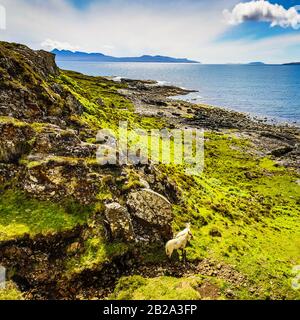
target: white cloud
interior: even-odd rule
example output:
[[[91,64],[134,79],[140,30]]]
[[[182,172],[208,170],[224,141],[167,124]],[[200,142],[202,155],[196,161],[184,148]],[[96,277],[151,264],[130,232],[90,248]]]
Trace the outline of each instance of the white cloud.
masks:
[[[1,32],[1,40],[23,43],[34,49],[41,49],[41,43],[48,45],[48,50],[57,47],[61,49],[77,50],[89,52],[97,52],[117,56],[136,56],[144,54],[158,54],[179,57],[185,57],[207,63],[263,61],[271,63],[278,63],[296,60],[300,49],[295,49],[300,42],[299,35],[294,34],[283,37],[270,37],[259,40],[244,39],[237,41],[215,41],[231,27],[225,23],[222,13],[225,6],[232,7],[240,0],[203,0],[199,1],[191,0],[174,0],[166,1],[167,11],[158,6],[152,6],[152,2],[111,0],[95,2],[84,10],[77,10],[65,0],[0,0],[7,10],[7,29]],[[176,2],[178,6],[172,5]]]
[[[300,15],[294,6],[286,10],[283,6],[276,4],[271,4],[270,2],[262,0],[252,1],[244,3],[240,3],[235,6],[232,11],[226,10],[222,11],[227,22],[232,25],[237,25],[242,23],[246,21],[259,21],[270,22],[271,26],[280,26],[284,28],[291,27],[295,29],[300,28]]]
[[[112,45],[105,44],[104,46],[103,44],[103,48],[108,50],[112,50],[116,47]]]
[[[47,50],[51,51],[54,49],[65,50],[74,51],[72,52],[78,51],[80,47],[78,46],[74,46],[72,45],[67,42],[62,42],[50,39],[47,39],[41,43],[41,47]]]
[[[188,58],[202,61],[207,57],[202,57],[202,48],[222,34],[228,27],[222,20],[222,11],[225,4],[233,5],[237,0],[221,0],[215,1],[207,0],[199,1],[189,0],[185,1],[179,0],[166,1],[168,10],[162,10],[161,5],[157,0],[155,7],[152,2],[108,0],[104,1],[96,1],[84,10],[79,10],[70,5],[66,0],[0,0],[8,10],[8,29],[1,34],[2,40],[24,43],[35,49],[39,49],[45,40],[49,39],[80,47],[80,51],[105,53],[116,56],[136,56],[144,54],[157,54]]]

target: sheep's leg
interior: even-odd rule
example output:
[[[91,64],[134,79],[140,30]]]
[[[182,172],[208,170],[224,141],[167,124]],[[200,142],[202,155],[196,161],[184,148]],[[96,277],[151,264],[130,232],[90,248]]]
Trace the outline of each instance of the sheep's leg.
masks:
[[[183,251],[183,261],[185,265],[187,261],[186,256],[186,250],[185,249],[181,250]]]
[[[181,253],[183,254],[181,254],[183,263],[185,263],[185,250],[183,249],[181,249]]]

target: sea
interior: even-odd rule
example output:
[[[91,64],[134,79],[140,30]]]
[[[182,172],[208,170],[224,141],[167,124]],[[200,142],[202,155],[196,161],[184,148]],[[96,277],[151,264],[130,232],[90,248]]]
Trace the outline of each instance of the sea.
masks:
[[[149,80],[155,80],[162,85],[172,85],[198,91],[187,95],[177,97],[191,102],[211,105],[242,112],[267,121],[300,125],[300,65],[213,65],[181,63],[107,63],[72,61],[56,61],[59,67],[66,70],[71,70],[94,76],[112,76],[117,81],[123,78]]]

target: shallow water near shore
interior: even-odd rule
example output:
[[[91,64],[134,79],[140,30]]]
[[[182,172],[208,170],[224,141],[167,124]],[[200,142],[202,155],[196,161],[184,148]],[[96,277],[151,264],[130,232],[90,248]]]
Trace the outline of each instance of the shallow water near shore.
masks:
[[[295,123],[300,124],[300,66],[295,65],[291,66],[269,65],[258,66],[248,65],[213,65],[191,64],[145,63],[116,63],[80,62],[76,61],[68,62],[57,62],[60,68],[77,71],[86,74],[96,76],[112,76],[136,79],[151,79],[156,80],[163,85],[172,85],[200,91],[181,98],[197,103],[201,103],[213,105],[251,114],[253,116],[265,117],[281,122]]]

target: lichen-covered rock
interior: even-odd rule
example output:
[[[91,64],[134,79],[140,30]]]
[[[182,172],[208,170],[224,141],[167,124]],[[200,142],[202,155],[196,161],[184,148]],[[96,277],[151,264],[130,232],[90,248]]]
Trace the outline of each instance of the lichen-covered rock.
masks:
[[[80,158],[87,158],[85,157],[95,158],[96,154],[97,146],[92,144],[82,142],[74,130],[68,129],[63,131],[59,126],[49,124],[40,129],[36,137],[35,142],[33,146],[32,154],[52,154],[58,156]]]
[[[131,192],[128,197],[127,204],[133,217],[135,221],[134,225],[138,232],[144,240],[152,241],[156,241],[170,239],[172,235],[171,223],[173,218],[172,209],[171,203],[163,196],[157,193],[150,189],[144,189],[133,192]]]
[[[33,130],[29,126],[23,125],[18,125],[11,122],[0,122],[0,162],[17,162],[22,155],[30,151],[30,146],[28,142],[34,135]]]
[[[119,203],[115,202],[114,203],[106,204],[105,209],[105,215],[110,227],[111,232],[113,239],[117,239],[125,241],[133,241],[135,238],[131,218],[127,208],[122,206]]]
[[[70,161],[73,159],[45,159],[39,163],[26,169],[23,174],[23,177],[20,182],[20,188],[35,197],[44,200],[48,200],[61,201],[61,199],[72,198],[78,202],[86,205],[94,203],[101,187],[101,175],[93,171],[82,161]]]

